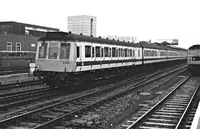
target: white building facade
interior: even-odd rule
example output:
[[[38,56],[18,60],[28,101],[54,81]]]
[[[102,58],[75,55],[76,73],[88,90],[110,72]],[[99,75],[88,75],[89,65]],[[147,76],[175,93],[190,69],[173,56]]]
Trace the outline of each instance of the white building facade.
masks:
[[[68,19],[68,31],[72,31],[71,32],[76,34],[80,34],[82,33],[84,35],[91,36],[91,35],[95,37],[96,35],[96,20],[97,18],[93,16],[83,15],[80,15],[76,16],[69,16]]]

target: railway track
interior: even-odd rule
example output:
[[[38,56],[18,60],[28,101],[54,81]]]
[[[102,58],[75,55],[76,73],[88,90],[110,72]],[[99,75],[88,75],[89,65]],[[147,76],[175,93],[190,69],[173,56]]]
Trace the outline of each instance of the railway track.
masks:
[[[83,94],[72,98],[70,99],[66,99],[62,101],[54,103],[50,105],[34,110],[29,111],[25,113],[0,121],[0,125],[5,128],[14,127],[21,127],[35,128],[33,129],[39,128],[44,129],[42,128],[47,128],[55,124],[63,119],[70,119],[75,117],[81,112],[88,109],[88,108],[92,108],[96,106],[119,96],[136,89],[136,87],[138,87],[156,80],[157,79],[161,78],[161,76],[152,75],[151,77],[149,76],[146,78],[137,82],[137,83],[131,85],[118,88],[113,89],[114,86],[112,85],[109,87],[96,90],[97,91],[93,90],[92,92]],[[167,76],[166,72],[165,74],[162,75],[162,77]],[[122,83],[118,85],[121,86],[126,84]],[[99,124],[98,121],[94,124]],[[130,84],[130,79],[129,82],[125,82]],[[171,71],[172,72],[171,74],[176,71]],[[147,81],[145,83],[145,80],[149,80]],[[153,77],[154,79],[150,78]]]
[[[7,84],[2,84],[0,87],[0,91],[7,90],[15,88],[21,88],[25,87],[29,85],[36,85],[43,84],[42,80],[31,80],[33,81],[19,82]]]
[[[173,129],[183,129],[183,125],[181,125],[185,116],[191,116],[187,114],[188,110],[192,103],[199,88],[200,82],[200,78],[186,77],[177,87],[168,94],[160,101],[154,106],[152,108],[148,109],[148,107],[143,108],[140,110],[132,117],[120,126],[123,129]],[[191,126],[187,124],[186,123],[184,128]],[[193,113],[195,109],[194,108],[192,113]]]
[[[1,71],[0,69],[0,75],[17,74],[15,73],[28,73],[29,69],[31,69],[27,66],[9,66],[11,67],[7,66],[5,67],[0,67]]]

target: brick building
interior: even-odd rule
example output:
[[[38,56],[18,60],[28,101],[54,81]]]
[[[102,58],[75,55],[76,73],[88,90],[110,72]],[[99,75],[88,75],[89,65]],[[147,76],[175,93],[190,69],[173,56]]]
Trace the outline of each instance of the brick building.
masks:
[[[10,21],[8,22],[0,22],[0,51],[36,51],[37,41],[40,37],[42,37],[46,35],[46,32],[57,32],[60,30],[56,28],[45,27],[36,25],[34,25],[21,23],[17,22]]]
[[[0,67],[17,66],[29,66],[29,63],[31,63],[35,62],[35,53],[37,45],[37,42],[39,38],[45,36],[46,34],[46,32],[57,32],[60,30],[59,29],[47,27],[39,26],[35,25],[27,24],[16,22],[0,22]]]

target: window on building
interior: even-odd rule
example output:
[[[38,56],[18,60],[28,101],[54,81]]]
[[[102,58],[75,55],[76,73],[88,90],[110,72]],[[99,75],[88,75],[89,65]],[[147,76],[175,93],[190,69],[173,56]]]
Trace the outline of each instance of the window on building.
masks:
[[[21,43],[17,42],[16,45],[16,51],[21,51]]]
[[[91,57],[91,46],[85,46],[85,57]]]
[[[61,43],[60,52],[60,59],[69,59],[70,51],[70,43]]]
[[[7,42],[6,45],[6,51],[12,51],[12,42]]]

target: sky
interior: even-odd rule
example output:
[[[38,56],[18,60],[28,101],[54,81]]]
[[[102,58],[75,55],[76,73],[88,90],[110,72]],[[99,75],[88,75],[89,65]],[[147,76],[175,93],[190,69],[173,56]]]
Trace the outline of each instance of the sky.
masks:
[[[56,28],[60,29],[61,31],[68,32],[67,23],[67,17],[77,15],[88,15],[97,17],[97,36],[105,36],[109,35],[126,36],[136,37],[138,41],[147,41],[151,40],[153,42],[157,39],[178,39],[179,43],[178,47],[180,47],[188,49],[191,45],[200,44],[200,0],[1,0],[0,17],[0,21],[14,21],[24,23]]]

